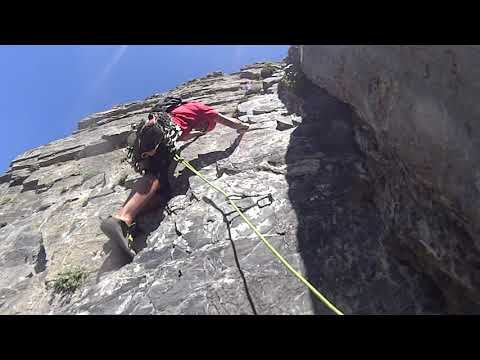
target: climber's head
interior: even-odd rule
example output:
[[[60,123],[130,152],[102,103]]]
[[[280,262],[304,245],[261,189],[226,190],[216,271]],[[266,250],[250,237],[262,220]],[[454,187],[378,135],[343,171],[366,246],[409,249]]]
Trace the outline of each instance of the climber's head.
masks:
[[[144,126],[139,136],[140,153],[142,158],[145,158],[153,156],[156,154],[163,139],[163,133],[160,127],[156,125],[154,120],[152,123],[147,122]]]
[[[150,126],[151,126],[157,121],[157,117],[153,114],[151,112],[148,116],[147,121],[146,119],[143,126],[144,128]]]

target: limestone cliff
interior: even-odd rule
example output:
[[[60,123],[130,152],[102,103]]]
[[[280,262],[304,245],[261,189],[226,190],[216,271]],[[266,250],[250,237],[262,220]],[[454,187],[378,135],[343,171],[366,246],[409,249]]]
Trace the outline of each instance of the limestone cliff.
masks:
[[[171,173],[174,194],[158,209],[137,220],[141,232],[136,239],[138,254],[130,264],[100,230],[99,222],[123,204],[137,176],[125,161],[125,142],[133,124],[140,120],[164,94],[156,94],[144,100],[121,105],[81,120],[77,131],[70,136],[19,155],[0,179],[0,314],[326,314],[330,313],[266,248],[229,206],[223,197],[179,164]],[[250,65],[233,74],[214,73],[181,85],[167,93],[201,101],[251,124],[251,131],[240,137],[234,130],[218,125],[214,131],[185,146],[181,154],[207,177],[229,193],[238,195],[238,204],[283,255],[346,314],[396,314],[445,313],[451,310],[452,296],[428,269],[429,263],[416,262],[402,255],[405,246],[391,246],[391,227],[385,220],[385,210],[377,200],[379,195],[377,167],[372,167],[370,156],[364,145],[373,141],[367,122],[347,105],[318,87],[303,75],[299,59],[291,54],[288,63]],[[81,267],[87,278],[76,291],[67,295],[56,294],[50,285],[65,269]],[[419,243],[427,235],[419,231],[416,235]]]

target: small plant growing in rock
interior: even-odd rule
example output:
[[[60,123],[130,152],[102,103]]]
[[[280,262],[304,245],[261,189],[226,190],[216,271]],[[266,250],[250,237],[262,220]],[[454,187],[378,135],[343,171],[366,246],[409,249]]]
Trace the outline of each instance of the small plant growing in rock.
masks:
[[[237,109],[239,108],[236,108],[231,115],[232,117],[237,118],[240,116],[241,116],[241,114],[239,110]]]
[[[306,80],[307,82],[305,75],[300,71],[295,68],[291,68],[286,70],[285,74],[280,81],[279,88],[283,88],[290,92],[297,93],[302,91],[300,90],[304,87]]]
[[[0,206],[3,205],[4,205],[10,202],[11,200],[11,198],[7,197],[6,197],[1,200],[0,201]]]
[[[118,185],[123,186],[125,186],[125,183],[128,176],[128,174],[124,173],[122,173],[119,178],[118,181]]]
[[[74,269],[70,269],[63,272],[59,273],[57,278],[53,280],[53,286],[54,293],[63,294],[70,294],[76,291],[83,283],[89,274],[82,268],[76,268]]]
[[[90,179],[99,174],[100,173],[94,170],[87,170],[83,175],[83,181],[86,181]]]

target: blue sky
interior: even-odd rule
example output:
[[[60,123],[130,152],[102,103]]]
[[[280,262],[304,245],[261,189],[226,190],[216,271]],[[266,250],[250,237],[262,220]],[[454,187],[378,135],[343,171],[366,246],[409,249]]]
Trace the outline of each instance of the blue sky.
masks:
[[[227,73],[237,71],[241,66],[263,60],[282,60],[287,54],[288,46],[243,45],[147,46],[99,46],[14,46],[0,45],[0,122],[2,126],[0,133],[0,173],[6,171],[11,161],[18,155],[28,150],[69,135],[75,130],[80,119],[92,113],[109,109],[114,105],[136,100],[141,100],[154,93],[171,89],[188,80],[202,76],[213,71],[221,70]]]

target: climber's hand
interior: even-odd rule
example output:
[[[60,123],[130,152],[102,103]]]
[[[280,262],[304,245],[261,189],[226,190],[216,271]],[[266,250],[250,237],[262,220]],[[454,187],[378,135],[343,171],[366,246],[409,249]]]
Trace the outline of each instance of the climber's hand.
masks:
[[[241,134],[247,132],[249,128],[249,126],[245,124],[239,124],[237,127],[237,133]]]

